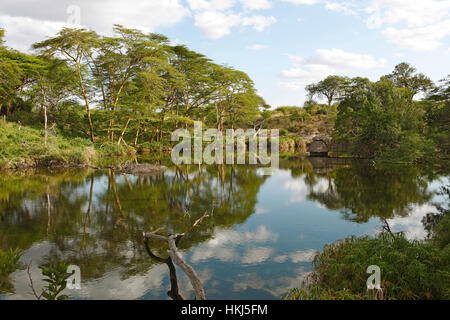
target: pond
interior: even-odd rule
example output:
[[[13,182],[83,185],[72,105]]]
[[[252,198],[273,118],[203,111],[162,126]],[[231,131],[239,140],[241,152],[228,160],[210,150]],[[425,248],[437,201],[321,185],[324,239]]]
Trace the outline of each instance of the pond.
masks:
[[[428,213],[436,211],[436,204],[445,201],[439,195],[439,188],[449,184],[449,176],[406,166],[377,169],[372,164],[326,159],[293,158],[281,161],[281,168],[271,176],[264,176],[262,170],[254,166],[193,166],[171,167],[163,174],[148,177],[118,174],[111,171],[73,170],[39,170],[29,173],[0,173],[0,249],[19,248],[25,251],[20,261],[30,265],[30,273],[37,291],[44,285],[38,266],[56,260],[80,266],[81,272],[81,290],[64,290],[73,299],[171,299],[168,295],[171,285],[168,266],[149,257],[143,244],[143,232],[159,229],[159,233],[166,235],[188,231],[196,220],[208,212],[211,216],[179,242],[179,248],[185,260],[194,268],[202,282],[208,299],[279,299],[288,289],[300,286],[303,276],[312,270],[312,259],[325,245],[350,236],[374,235],[387,227],[394,231],[404,231],[408,238],[422,239],[428,236],[421,219]],[[11,275],[16,294],[2,295],[0,299],[34,299],[26,270],[18,270]],[[194,299],[194,292],[188,278],[177,268],[179,294],[186,299]],[[157,240],[150,240],[150,247],[155,254],[166,257],[167,244]]]

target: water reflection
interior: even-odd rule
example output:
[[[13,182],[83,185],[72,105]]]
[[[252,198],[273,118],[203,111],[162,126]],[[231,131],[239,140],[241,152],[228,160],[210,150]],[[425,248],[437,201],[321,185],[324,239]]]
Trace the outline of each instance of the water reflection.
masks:
[[[266,299],[277,298],[291,287],[299,284],[301,276],[310,270],[314,254],[326,244],[350,235],[374,234],[386,221],[392,229],[408,231],[413,237],[419,238],[427,235],[421,224],[423,216],[435,210],[436,191],[448,181],[447,175],[441,175],[411,167],[391,168],[376,168],[370,164],[322,162],[312,163],[306,159],[290,159],[281,162],[281,169],[271,177],[263,176],[258,168],[249,166],[186,166],[172,168],[162,175],[143,177],[88,170],[38,171],[25,174],[0,173],[0,249],[18,247],[25,250],[24,262],[33,261],[32,269],[33,279],[39,279],[37,265],[57,259],[63,259],[80,266],[82,274],[82,291],[65,293],[74,298],[125,299],[168,299],[167,292],[171,292],[170,297],[192,299],[194,294],[187,278],[179,273],[176,288],[173,280],[176,272],[166,260],[167,244],[150,239],[151,254],[161,259],[150,259],[142,241],[142,232],[161,228],[165,235],[184,232],[205,212],[215,207],[214,214],[203,222],[202,228],[194,231],[184,238],[179,247],[187,261],[194,267],[203,283],[208,299]],[[19,271],[14,274],[16,294],[7,298],[32,298],[24,273]]]

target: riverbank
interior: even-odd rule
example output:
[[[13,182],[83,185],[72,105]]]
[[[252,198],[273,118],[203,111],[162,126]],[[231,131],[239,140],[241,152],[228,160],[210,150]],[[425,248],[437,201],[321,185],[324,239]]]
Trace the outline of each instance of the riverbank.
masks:
[[[367,237],[358,238],[353,237],[325,246],[323,252],[317,255],[314,260],[314,271],[308,275],[301,288],[293,288],[282,298],[286,300],[427,300],[450,300],[450,291],[448,287],[450,280],[450,274],[448,266],[450,265],[450,249],[448,231],[448,226],[450,219],[448,212],[441,215],[439,224],[434,227],[434,234],[430,239],[423,241],[410,241],[401,233],[384,232],[373,238]],[[380,290],[367,290],[366,280],[371,275],[366,272],[369,266],[376,266],[380,268]]]
[[[10,122],[0,122],[0,170],[9,169],[23,169],[41,167],[94,167],[117,166],[132,160],[136,158],[136,150],[132,147],[104,141],[99,141],[94,144],[88,140],[79,137],[73,138],[57,135],[52,131],[45,140],[43,131]]]

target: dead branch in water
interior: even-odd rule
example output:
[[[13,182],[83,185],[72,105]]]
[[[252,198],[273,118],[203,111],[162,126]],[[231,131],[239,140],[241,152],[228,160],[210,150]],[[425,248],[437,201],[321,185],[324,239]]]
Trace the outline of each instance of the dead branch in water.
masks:
[[[171,286],[170,292],[169,290],[168,292],[168,296],[172,298],[174,300],[184,300],[184,299],[179,293],[178,283],[175,266],[174,265],[171,257],[166,258],[162,258],[158,256],[155,255],[151,250],[149,244],[149,238],[145,238],[145,244],[147,252],[151,258],[159,262],[167,264],[169,271]]]
[[[159,229],[153,232],[144,233],[144,237],[146,241],[147,250],[152,258],[156,258],[149,249],[147,241],[150,239],[155,239],[163,241],[168,243],[169,249],[167,252],[172,263],[172,260],[175,264],[179,266],[188,277],[195,291],[196,300],[206,300],[206,298],[203,286],[194,269],[187,263],[184,260],[180,254],[177,247],[178,244],[181,239],[196,228],[201,224],[203,220],[210,216],[205,212],[203,216],[197,220],[189,230],[183,233],[166,236],[160,235],[156,233],[161,229]],[[163,259],[165,263],[169,262],[167,260]]]

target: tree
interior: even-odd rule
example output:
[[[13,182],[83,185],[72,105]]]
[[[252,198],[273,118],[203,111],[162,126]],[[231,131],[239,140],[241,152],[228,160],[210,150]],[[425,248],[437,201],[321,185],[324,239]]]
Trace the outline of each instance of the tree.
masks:
[[[78,90],[77,94],[81,97],[85,104],[90,132],[90,138],[93,143],[95,142],[94,129],[91,117],[90,97],[91,89],[91,79],[88,70],[88,65],[93,57],[93,50],[98,44],[99,36],[93,31],[89,31],[85,29],[78,29],[64,28],[59,32],[57,36],[33,45],[33,49],[38,50],[41,54],[56,58],[61,58],[71,66],[78,78]]]
[[[383,76],[380,81],[373,83],[366,79],[357,78],[352,80],[345,93],[339,106],[338,118],[335,126],[338,137],[353,143],[355,153],[365,158],[380,158],[412,162],[423,156],[428,143],[424,135],[425,124],[423,120],[424,111],[419,104],[411,100],[409,89],[396,87],[394,83]]]
[[[4,39],[3,39],[5,35],[5,30],[1,28],[0,29],[0,46],[2,46],[4,42]]]
[[[42,63],[39,58],[10,49],[0,45],[0,112],[7,116],[9,115],[11,107],[17,99],[20,94],[24,89],[35,81],[38,70],[42,67]],[[6,106],[6,111],[2,110],[3,106]]]
[[[179,88],[179,104],[176,104],[176,115],[193,116],[196,110],[207,105],[211,96],[214,91],[210,75],[212,70],[212,64],[210,59],[208,59],[203,55],[190,50],[183,46],[175,46],[169,48],[172,56],[171,61],[171,65],[179,72],[184,75],[184,85]]]
[[[213,86],[214,90],[211,99],[213,105],[215,110],[216,118],[216,125],[219,131],[224,129],[224,122],[227,115],[230,116],[230,123],[232,127],[235,119],[234,115],[240,106],[242,112],[242,107],[250,109],[260,105],[261,100],[259,100],[255,97],[256,93],[253,81],[244,72],[235,70],[229,67],[214,65],[211,77],[213,81]],[[248,102],[249,97],[256,98],[250,105],[244,105],[238,101],[244,99],[244,96]]]
[[[411,100],[417,94],[421,92],[426,92],[433,88],[433,82],[427,77],[421,73],[416,73],[416,69],[407,63],[404,62],[397,65],[392,73],[386,76],[386,78],[392,81],[397,87],[402,88],[408,88],[411,92]]]
[[[54,111],[59,104],[61,104],[70,98],[77,85],[77,80],[72,71],[64,61],[46,56],[41,57],[42,65],[36,73],[36,80],[27,93],[30,99],[35,105],[40,106],[44,113],[44,143],[47,144],[48,114],[48,110]]]
[[[344,87],[347,82],[347,78],[338,76],[330,76],[325,79],[317,83],[311,84],[306,87],[306,91],[308,92],[309,100],[313,100],[314,97],[317,96],[320,98],[326,98],[329,108],[333,101],[340,96],[343,91]]]
[[[155,34],[145,34],[138,30],[125,28],[120,25],[114,25],[114,37],[103,37],[98,41],[97,56],[90,59],[92,72],[101,94],[104,109],[111,111],[112,116],[107,129],[108,135],[112,141],[114,138],[114,113],[116,112],[127,89],[140,74],[147,73],[147,80],[150,80],[149,73],[153,74],[152,81],[161,82],[161,72],[167,65],[167,55],[163,47],[164,44],[168,43],[168,39],[163,36]],[[121,131],[124,134],[132,117],[127,117],[127,121]],[[121,133],[118,144],[124,138]],[[150,91],[146,94],[154,93],[156,91]],[[135,93],[137,90],[130,90]],[[145,89],[150,89],[147,85]]]
[[[441,150],[447,157],[450,153],[450,80],[450,75],[440,81],[441,85],[433,89],[429,94],[425,102],[427,104],[426,117],[428,134],[435,143],[436,147]]]

